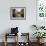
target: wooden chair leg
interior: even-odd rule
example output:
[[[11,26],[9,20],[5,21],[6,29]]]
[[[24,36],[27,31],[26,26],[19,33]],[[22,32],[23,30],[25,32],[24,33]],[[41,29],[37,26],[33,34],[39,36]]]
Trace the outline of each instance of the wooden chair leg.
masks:
[[[7,42],[5,40],[5,46],[7,46]]]
[[[14,46],[18,46],[18,33],[17,36],[15,40],[16,40],[16,45]]]
[[[4,43],[5,41],[5,46],[7,46],[7,32],[5,35],[5,40]]]
[[[17,46],[18,46],[18,33],[17,35]]]

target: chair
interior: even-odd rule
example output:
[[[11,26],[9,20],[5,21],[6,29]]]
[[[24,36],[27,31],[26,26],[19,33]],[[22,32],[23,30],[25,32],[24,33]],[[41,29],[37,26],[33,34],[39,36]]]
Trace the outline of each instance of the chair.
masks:
[[[11,28],[11,33],[5,33],[5,46],[7,46],[8,45],[7,38],[14,37],[12,36],[17,36],[17,39],[16,38],[14,39],[17,40],[17,42],[16,41],[16,46],[18,46],[18,31],[18,27],[14,28]]]
[[[23,41],[19,42],[19,46],[30,46],[29,37],[29,33],[21,33],[21,37],[23,38],[20,39],[25,41]],[[25,39],[26,40],[24,40],[24,39]]]
[[[18,33],[17,35],[15,34],[12,35],[8,33],[6,33],[5,36],[5,46],[7,46],[8,42],[7,43],[7,38],[10,38],[10,36],[17,36],[17,38],[15,38],[17,44],[15,45],[18,46]]]

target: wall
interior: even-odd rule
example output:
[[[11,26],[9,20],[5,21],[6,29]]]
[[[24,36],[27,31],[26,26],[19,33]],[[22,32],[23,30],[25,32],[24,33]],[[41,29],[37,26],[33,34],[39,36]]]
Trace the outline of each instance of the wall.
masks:
[[[6,32],[10,32],[9,28],[13,27],[17,27],[15,26],[19,27],[19,32],[30,32],[30,36],[32,36],[32,32],[33,32],[31,28],[32,23],[33,24],[36,24],[36,0],[0,0],[0,34],[2,34]],[[26,7],[26,20],[10,20],[10,7]]]

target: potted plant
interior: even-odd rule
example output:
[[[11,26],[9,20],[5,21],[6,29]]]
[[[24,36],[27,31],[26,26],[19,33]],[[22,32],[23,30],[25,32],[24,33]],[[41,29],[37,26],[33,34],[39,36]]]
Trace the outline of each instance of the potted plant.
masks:
[[[46,34],[45,32],[35,32],[33,35],[36,37],[38,42],[40,43],[40,41],[43,37],[46,38],[43,36],[46,36],[45,34]]]

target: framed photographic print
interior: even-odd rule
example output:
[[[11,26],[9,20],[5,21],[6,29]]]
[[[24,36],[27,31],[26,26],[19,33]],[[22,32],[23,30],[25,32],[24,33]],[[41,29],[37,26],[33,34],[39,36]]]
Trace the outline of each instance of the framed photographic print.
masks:
[[[46,0],[37,0],[37,14],[39,18],[46,18]]]
[[[10,10],[10,19],[13,20],[25,20],[26,18],[26,7],[11,7]]]
[[[37,9],[36,20],[37,25],[44,25],[42,26],[46,25],[46,0],[37,0],[36,9]]]

